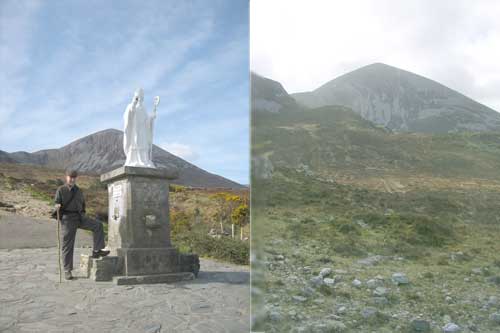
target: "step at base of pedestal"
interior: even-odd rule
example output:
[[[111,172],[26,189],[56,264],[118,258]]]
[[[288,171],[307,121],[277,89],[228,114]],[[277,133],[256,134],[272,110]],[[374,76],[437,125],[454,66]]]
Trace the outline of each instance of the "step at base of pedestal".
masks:
[[[167,283],[172,283],[176,282],[193,280],[195,277],[192,272],[183,272],[179,273],[159,274],[152,275],[132,276],[119,276],[113,277],[113,282],[117,285],[127,285],[144,284]]]

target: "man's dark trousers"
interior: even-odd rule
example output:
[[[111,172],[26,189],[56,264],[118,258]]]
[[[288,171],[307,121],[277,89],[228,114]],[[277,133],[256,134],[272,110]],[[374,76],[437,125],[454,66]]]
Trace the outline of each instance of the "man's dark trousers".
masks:
[[[101,222],[87,217],[85,214],[73,213],[64,214],[61,220],[61,227],[63,236],[62,253],[65,272],[73,270],[73,259],[74,247],[76,232],[78,228],[93,231],[93,250],[96,251],[103,249],[105,247],[103,226]]]

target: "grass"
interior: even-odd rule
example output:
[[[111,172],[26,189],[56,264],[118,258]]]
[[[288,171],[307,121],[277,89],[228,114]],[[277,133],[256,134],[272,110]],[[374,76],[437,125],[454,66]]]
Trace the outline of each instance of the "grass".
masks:
[[[497,254],[500,250],[500,159],[500,133],[461,133],[439,134],[393,133],[363,120],[351,111],[341,107],[327,107],[304,112],[271,114],[257,113],[253,116],[252,156],[267,156],[273,168],[272,177],[263,178],[254,173],[252,177],[252,247],[255,251],[256,261],[252,263],[252,285],[261,292],[252,299],[254,309],[272,308],[283,315],[282,321],[272,321],[262,316],[253,329],[257,331],[287,332],[296,327],[322,321],[334,314],[337,307],[344,306],[347,310],[337,318],[348,326],[348,332],[405,332],[416,315],[432,323],[434,333],[445,324],[443,317],[448,316],[462,327],[474,322],[479,331],[492,332],[496,330],[484,317],[494,309],[480,310],[489,296],[497,295],[500,270]],[[309,279],[324,267],[344,270],[334,288],[322,286],[311,293]],[[385,304],[377,304],[370,289],[353,287],[350,282],[355,278],[365,282],[379,275],[383,278],[383,284],[389,291]],[[391,274],[403,271],[408,277],[411,284],[397,287],[390,282]],[[375,306],[379,312],[368,321],[361,317],[361,310],[368,306]],[[381,256],[381,261],[372,266],[361,265],[358,260],[375,255]],[[291,298],[294,294],[307,296],[306,303],[295,302]],[[275,260],[282,254],[285,260]],[[476,274],[477,268],[481,268],[481,274]]]

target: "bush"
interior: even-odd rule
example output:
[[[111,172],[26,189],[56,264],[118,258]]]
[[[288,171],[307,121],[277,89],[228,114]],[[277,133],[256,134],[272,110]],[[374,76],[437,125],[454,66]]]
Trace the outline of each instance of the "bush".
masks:
[[[343,234],[347,234],[360,235],[361,233],[359,225],[358,225],[351,220],[349,219],[343,218],[339,218],[335,220],[335,226],[338,231]]]
[[[191,230],[191,222],[190,224],[191,217],[183,211],[173,211],[170,215],[171,236],[172,235],[173,236],[187,232]]]
[[[172,241],[178,246],[190,252],[203,256],[228,261],[236,264],[249,265],[249,243],[227,237],[216,238],[209,236],[203,232],[197,231],[199,232],[190,231],[192,232],[175,234]]]
[[[184,192],[186,189],[186,187],[184,186],[172,184],[169,184],[169,192],[176,192],[174,193]]]
[[[389,229],[396,239],[400,239],[412,245],[421,245],[437,247],[444,245],[455,238],[455,234],[453,226],[449,220],[432,218],[425,215],[415,215],[411,214],[401,215],[394,214],[389,217]]]

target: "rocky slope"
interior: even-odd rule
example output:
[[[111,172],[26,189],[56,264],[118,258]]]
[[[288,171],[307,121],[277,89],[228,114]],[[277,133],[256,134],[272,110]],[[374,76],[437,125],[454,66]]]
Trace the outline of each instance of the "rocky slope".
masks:
[[[107,129],[84,137],[58,149],[41,150],[33,153],[23,152],[17,152],[9,153],[0,151],[0,162],[4,162],[41,165],[49,168],[64,169],[69,167],[78,169],[81,173],[96,174],[106,172],[123,165],[125,158],[122,146],[123,138],[123,132],[115,129]],[[153,149],[153,161],[157,167],[162,168],[175,165],[179,170],[179,178],[173,183],[189,186],[202,187],[240,188],[244,186],[225,178],[208,172],[195,166],[155,145]]]
[[[394,130],[437,133],[442,133],[465,130],[476,131],[500,130],[500,113],[477,102],[435,81],[401,69],[380,63],[375,63],[350,72],[335,79],[310,92],[298,93],[290,95],[301,104],[311,108],[329,105],[342,105],[352,109],[366,119]]]
[[[255,73],[251,73],[252,104],[252,111],[265,111],[275,113],[284,111],[288,112],[292,111],[301,110],[302,108],[295,100],[295,99],[290,96],[279,82],[263,77]]]

